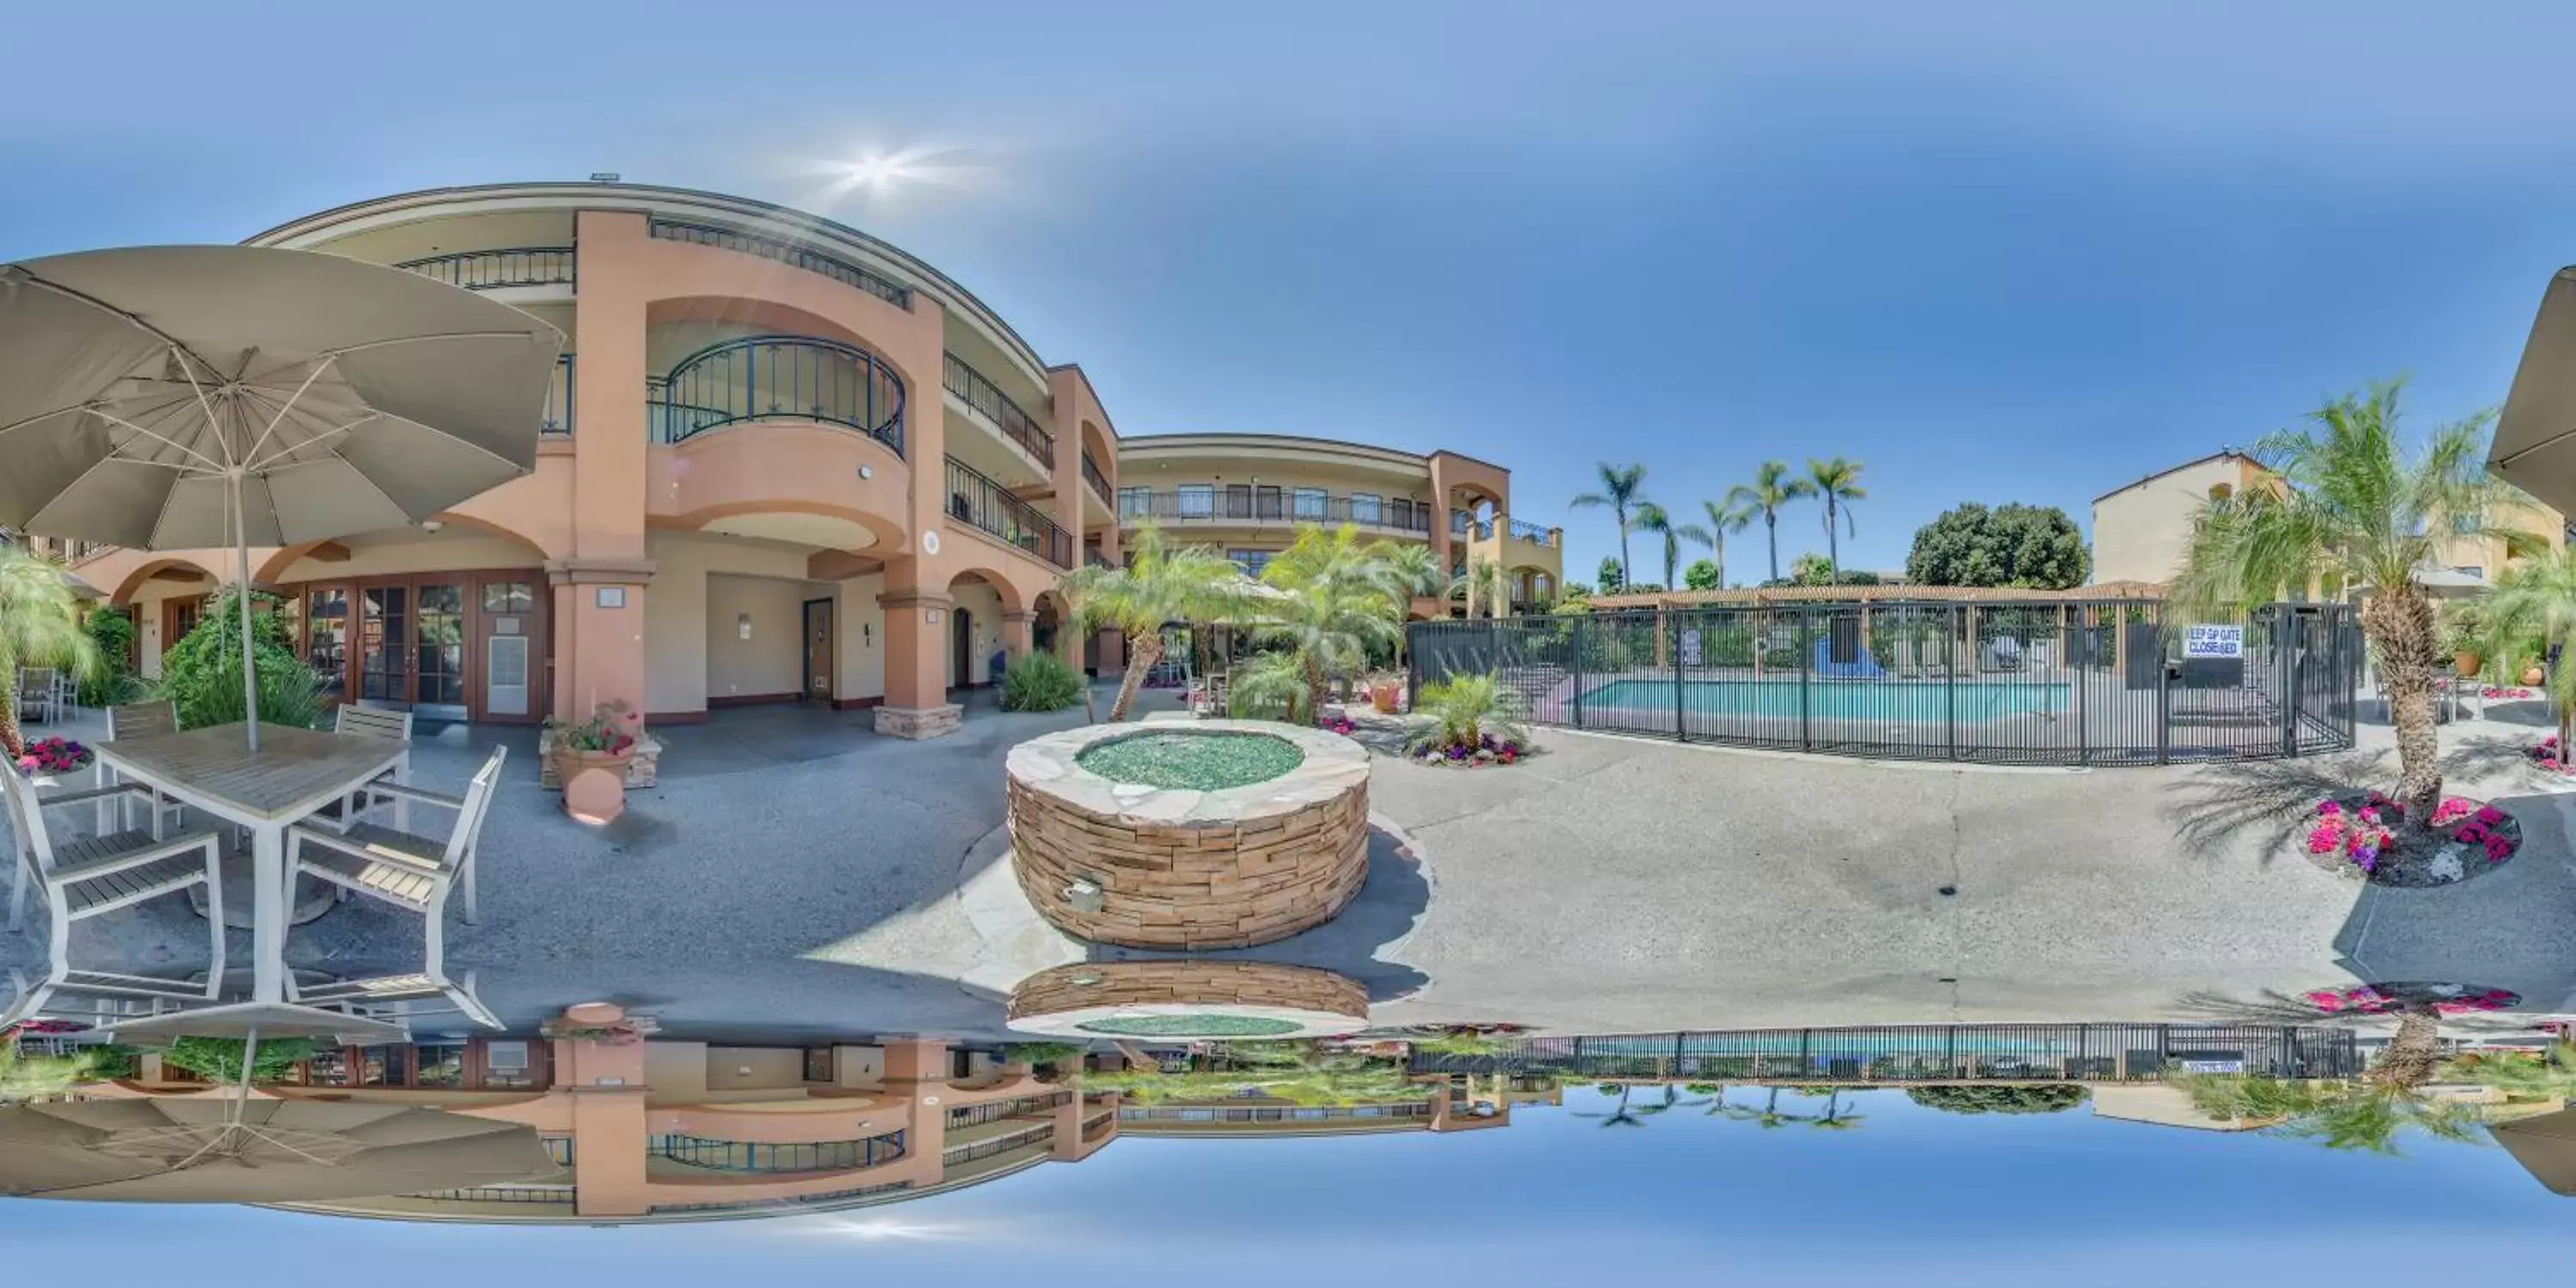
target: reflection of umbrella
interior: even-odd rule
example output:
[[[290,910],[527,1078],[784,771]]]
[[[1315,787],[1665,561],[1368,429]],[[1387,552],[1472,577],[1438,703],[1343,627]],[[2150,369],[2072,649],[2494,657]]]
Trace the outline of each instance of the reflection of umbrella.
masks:
[[[47,1104],[0,1111],[0,1194],[123,1201],[272,1203],[356,1198],[503,1183],[552,1174],[557,1169],[530,1127],[380,1102],[251,1101],[249,1082],[260,1037],[313,1037],[361,1045],[405,1040],[402,1026],[316,1008],[282,1003],[246,1003],[120,1021],[113,1027],[118,1041],[148,1044],[183,1036],[242,1038],[241,1082],[222,1100],[174,1097]]]
[[[2491,1125],[2490,1131],[2500,1145],[2536,1179],[2555,1194],[2576,1196],[2576,1109],[2565,1109],[2552,1113]]]
[[[320,253],[231,246],[175,246],[87,252],[0,266],[0,525],[151,550],[233,546],[242,598],[243,666],[251,747],[257,749],[256,683],[251,652],[248,547],[313,541],[406,525],[531,470],[541,411],[563,336],[525,312],[413,273]]]
[[[0,1194],[110,1201],[267,1203],[329,1201],[506,1183],[550,1175],[559,1170],[530,1126],[395,1104],[301,1100],[263,1101],[237,1107],[232,1100],[157,1097],[45,1104],[0,1110]]]

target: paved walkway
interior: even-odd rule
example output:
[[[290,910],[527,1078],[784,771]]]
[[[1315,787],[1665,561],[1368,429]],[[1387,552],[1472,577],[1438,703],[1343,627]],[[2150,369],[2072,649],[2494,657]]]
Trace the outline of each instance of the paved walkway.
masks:
[[[1577,1032],[1940,1021],[2191,1018],[2215,1003],[2360,979],[2442,979],[2512,988],[2546,1009],[2576,1009],[2576,977],[2558,931],[2576,912],[2566,803],[2513,758],[2531,729],[2492,721],[2445,734],[2467,791],[2508,798],[2530,827],[2524,853],[2504,869],[2448,890],[2384,891],[2320,871],[2294,850],[2297,821],[2325,777],[2372,774],[2367,751],[2341,761],[2172,769],[2005,771],[1761,755],[1565,733],[1542,735],[1548,752],[1510,769],[1448,771],[1381,759],[1372,783],[1377,866],[1359,904],[1330,927],[1244,956],[1335,966],[1369,984],[1382,1020],[1505,1020]],[[1001,869],[1002,759],[1011,744],[1083,717],[1002,714],[979,694],[960,734],[922,744],[874,737],[861,714],[742,710],[671,734],[663,781],[607,830],[573,825],[535,784],[532,735],[453,729],[422,744],[416,777],[433,786],[459,786],[495,739],[514,752],[483,846],[484,924],[450,926],[451,963],[476,970],[485,1000],[522,1024],[573,999],[610,996],[659,1012],[673,1031],[778,1041],[796,1034],[927,1029],[998,1037],[1001,988],[1021,973],[1082,952],[1038,930]],[[418,922],[352,902],[295,934],[296,964],[343,975],[396,964],[419,950]],[[163,966],[202,956],[202,924],[173,908],[113,919],[83,950]],[[0,933],[0,966],[32,962],[34,942]]]

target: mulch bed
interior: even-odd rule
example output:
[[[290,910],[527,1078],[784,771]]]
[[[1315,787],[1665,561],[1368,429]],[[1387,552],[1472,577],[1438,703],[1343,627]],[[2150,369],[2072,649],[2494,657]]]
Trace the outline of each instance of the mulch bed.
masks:
[[[2307,835],[2307,853],[2344,869],[2357,870],[2373,883],[2394,887],[2417,888],[2456,884],[2503,865],[2521,849],[2524,828],[2511,814],[2491,804],[2458,797],[2446,798],[2437,812],[2435,825],[2424,830],[2407,826],[2404,807],[2374,791],[2321,801]]]

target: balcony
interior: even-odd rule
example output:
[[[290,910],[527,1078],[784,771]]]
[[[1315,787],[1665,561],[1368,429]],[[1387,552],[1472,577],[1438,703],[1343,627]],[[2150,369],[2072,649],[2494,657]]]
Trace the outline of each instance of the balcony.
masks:
[[[1033,505],[952,456],[946,460],[950,518],[986,532],[1061,569],[1072,569],[1075,545],[1071,536]]]
[[[1554,547],[1561,537],[1561,529],[1552,529],[1539,525],[1511,518],[1507,523],[1507,533],[1511,539],[1527,542],[1545,547]]]
[[[467,289],[480,290],[577,284],[577,254],[572,246],[512,248],[451,253],[395,263],[396,267]]]
[[[1090,452],[1086,448],[1081,455],[1081,466],[1083,478],[1102,502],[1106,504],[1114,504],[1111,484]]]
[[[1150,492],[1130,489],[1119,497],[1119,517],[1123,526],[1147,519],[1169,526],[1216,525],[1355,525],[1366,528],[1421,535],[1431,531],[1431,507],[1411,500],[1308,493],[1301,495],[1249,489],[1230,489],[1222,492],[1164,491]]]
[[[714,247],[764,258],[833,279],[869,293],[897,307],[910,309],[910,289],[866,268],[780,239],[721,226],[654,218],[647,229],[652,238]]]
[[[895,1132],[865,1139],[803,1143],[766,1143],[723,1141],[683,1135],[655,1135],[648,1140],[648,1156],[689,1167],[721,1172],[795,1174],[848,1171],[894,1161],[904,1156],[904,1133]]]
[[[1054,442],[1050,433],[987,378],[953,354],[944,354],[943,381],[945,389],[996,426],[1008,438],[1030,454],[1048,472],[1054,468]]]
[[[673,445],[706,431],[737,423],[768,420],[810,420],[845,426],[870,436],[902,456],[905,391],[899,377],[873,353],[836,341],[812,337],[761,336],[721,342],[683,358],[658,380],[648,379],[647,422],[652,441]]]

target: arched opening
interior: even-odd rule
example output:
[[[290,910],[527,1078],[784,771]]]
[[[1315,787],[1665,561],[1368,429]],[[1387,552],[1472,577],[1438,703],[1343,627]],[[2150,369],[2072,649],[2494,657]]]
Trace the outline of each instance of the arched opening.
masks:
[[[268,568],[298,653],[313,668],[327,700],[416,713],[421,720],[534,723],[547,712],[553,597],[541,546],[524,535],[486,520],[446,514],[416,527],[389,529],[280,551]]]
[[[993,681],[996,659],[1004,650],[1003,625],[1008,616],[1025,611],[1024,601],[1003,575],[987,570],[966,570],[955,574],[947,591],[951,600],[949,636],[947,642],[947,685],[953,689],[980,687]]]
[[[974,671],[976,635],[973,612],[964,608],[958,608],[952,612],[952,623],[948,683],[950,688],[969,687],[974,682],[966,678]]]

